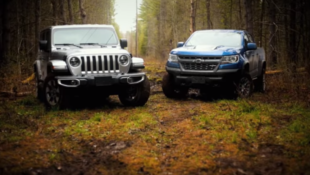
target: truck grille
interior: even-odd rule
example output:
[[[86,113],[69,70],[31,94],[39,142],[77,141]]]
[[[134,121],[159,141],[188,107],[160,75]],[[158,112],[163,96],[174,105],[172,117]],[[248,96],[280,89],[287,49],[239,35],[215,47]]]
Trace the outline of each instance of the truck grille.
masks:
[[[184,69],[187,70],[214,70],[217,66],[219,64],[215,63],[181,63]]]
[[[81,56],[82,63],[82,67],[81,68],[82,74],[91,74],[110,73],[118,73],[119,71],[118,55],[99,55],[97,56]]]
[[[223,57],[212,57],[204,56],[206,57],[192,56],[177,56],[182,60],[188,59],[193,60],[197,59],[208,60],[219,60]]]

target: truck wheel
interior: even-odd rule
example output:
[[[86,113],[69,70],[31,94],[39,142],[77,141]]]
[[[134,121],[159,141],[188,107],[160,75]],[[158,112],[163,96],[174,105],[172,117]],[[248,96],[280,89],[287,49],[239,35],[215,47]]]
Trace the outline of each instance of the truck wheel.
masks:
[[[242,98],[247,98],[251,96],[253,92],[253,82],[251,76],[248,74],[246,73],[241,76],[241,77],[238,81],[236,85],[237,86],[236,88],[238,96]]]
[[[171,98],[185,98],[188,94],[188,89],[187,87],[181,88],[183,87],[178,87],[174,84],[173,77],[167,73],[168,74],[165,74],[163,78],[162,87],[163,93],[164,93],[166,97]]]
[[[123,90],[125,91],[119,94],[119,98],[122,104],[126,106],[144,106],[146,102],[147,102],[150,95],[150,83],[147,77],[148,76],[145,76],[145,80],[141,83],[135,85],[131,85],[125,89]]]
[[[37,73],[35,73],[35,78],[36,92],[36,97],[39,101],[43,102],[44,100],[44,93],[42,87],[41,83],[42,84],[39,80]]]
[[[255,89],[256,91],[264,93],[266,89],[266,84],[265,75],[266,77],[265,73],[265,69],[264,67],[260,76],[259,75],[255,83]]]
[[[45,80],[44,85],[43,92],[44,90],[44,101],[45,105],[47,108],[58,107],[61,109],[63,109],[69,106],[69,97],[67,93],[65,96],[65,88],[59,86],[56,79],[55,79],[54,75],[48,75]]]

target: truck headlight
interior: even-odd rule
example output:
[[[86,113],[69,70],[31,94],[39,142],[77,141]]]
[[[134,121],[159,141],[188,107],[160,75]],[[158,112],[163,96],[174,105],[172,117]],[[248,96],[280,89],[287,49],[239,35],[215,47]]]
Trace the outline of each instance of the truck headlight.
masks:
[[[177,55],[169,54],[169,58],[168,61],[173,62],[178,62],[178,58]]]
[[[231,56],[226,56],[222,57],[222,63],[220,64],[226,64],[235,63],[239,61],[239,56],[238,55],[235,55]]]
[[[76,57],[71,57],[73,58],[70,58],[69,62],[72,67],[76,67],[80,66],[81,62],[81,60],[80,59]]]
[[[122,55],[119,60],[119,63],[124,66],[128,64],[129,63],[129,59],[128,56],[124,55]]]

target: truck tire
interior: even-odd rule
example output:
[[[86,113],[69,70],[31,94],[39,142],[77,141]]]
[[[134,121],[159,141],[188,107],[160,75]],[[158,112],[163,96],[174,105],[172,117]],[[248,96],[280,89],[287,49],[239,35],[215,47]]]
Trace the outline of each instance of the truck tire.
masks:
[[[123,92],[119,94],[119,98],[121,102],[124,106],[133,106],[131,107],[140,106],[144,106],[148,100],[150,95],[150,83],[147,77],[148,76],[145,76],[145,80],[141,83],[135,85],[131,85],[125,89],[124,90]]]
[[[51,74],[47,76],[44,82],[44,88],[43,86],[44,96],[44,102],[47,109],[54,108],[52,107],[57,107],[60,109],[64,109],[68,107],[69,107],[70,103],[69,99],[70,101],[69,93],[65,94],[66,90],[66,88],[59,86],[56,79],[55,79],[54,75]]]
[[[44,100],[44,94],[42,84],[39,80],[37,73],[35,73],[35,78],[36,92],[36,97],[39,101],[43,102]]]
[[[253,92],[253,82],[251,77],[248,73],[244,73],[238,80],[236,84],[236,89],[238,96],[238,97],[243,98],[247,98],[251,96]]]
[[[259,75],[255,83],[255,90],[258,92],[262,92],[263,94],[266,90],[266,86],[265,75],[265,69],[264,67],[261,73],[261,75]]]
[[[174,84],[173,77],[167,73],[166,73],[163,78],[162,87],[163,93],[164,93],[166,97],[171,98],[186,98],[188,94],[188,88],[186,87],[178,87]]]

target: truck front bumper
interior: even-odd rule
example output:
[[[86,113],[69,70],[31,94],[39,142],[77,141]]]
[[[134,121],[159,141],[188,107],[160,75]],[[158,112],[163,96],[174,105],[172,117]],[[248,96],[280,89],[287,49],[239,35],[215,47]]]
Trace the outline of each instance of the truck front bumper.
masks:
[[[175,83],[182,86],[206,85],[211,84],[209,85],[219,84],[223,84],[234,81],[237,78],[241,75],[241,73],[240,69],[225,69],[213,71],[184,71],[178,68],[176,68],[166,67],[166,71],[170,74],[173,75]]]
[[[131,85],[138,84],[144,81],[146,76],[143,72],[141,73],[137,73],[117,74],[109,74],[103,75],[105,74],[101,74],[95,75],[97,74],[91,74],[79,76],[58,76],[54,78],[56,78],[59,85],[65,87],[69,87],[73,88],[78,87],[87,87],[110,86],[120,84],[126,85]]]

